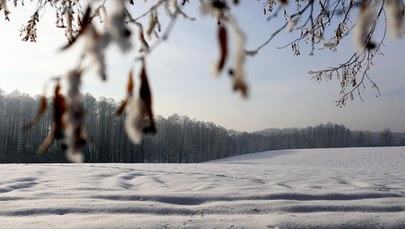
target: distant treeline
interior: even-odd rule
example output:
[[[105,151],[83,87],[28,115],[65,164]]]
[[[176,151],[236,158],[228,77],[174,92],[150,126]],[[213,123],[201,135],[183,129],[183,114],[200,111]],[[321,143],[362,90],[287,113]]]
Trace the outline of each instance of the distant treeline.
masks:
[[[241,132],[226,129],[213,123],[199,121],[175,114],[165,118],[157,115],[156,120],[158,131],[156,135],[146,136],[140,145],[134,145],[127,138],[123,124],[124,116],[115,117],[114,113],[119,106],[119,102],[105,98],[95,99],[90,93],[83,95],[83,101],[86,108],[87,128],[89,143],[83,150],[87,162],[96,162],[100,163],[111,162],[129,162],[186,163],[199,162],[242,154],[271,150],[299,148],[322,148],[345,147],[405,145],[405,133],[394,133],[387,129],[380,132],[352,131],[342,125],[328,123],[313,127],[288,129],[269,129],[253,133]],[[60,146],[61,142],[55,141],[43,156],[37,156],[36,151],[46,137],[52,126],[52,114],[50,109],[34,127],[27,131],[21,131],[22,126],[32,120],[36,113],[40,102],[40,97],[32,97],[17,91],[7,94],[0,89],[0,162],[67,162]]]

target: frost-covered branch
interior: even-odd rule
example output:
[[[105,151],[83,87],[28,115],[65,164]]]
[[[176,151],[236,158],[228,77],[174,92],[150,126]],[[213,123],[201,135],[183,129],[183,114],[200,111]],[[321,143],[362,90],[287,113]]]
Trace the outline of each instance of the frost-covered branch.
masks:
[[[404,35],[404,21],[405,9],[403,1],[399,0],[362,0],[358,1],[354,0],[347,1],[341,0],[329,1],[331,0],[324,0],[318,1],[309,0],[305,1],[296,1],[296,4],[285,5],[286,1],[280,1],[281,7],[284,11],[285,23],[273,32],[265,42],[252,51],[247,51],[248,55],[252,56],[256,54],[270,43],[280,32],[287,30],[290,32],[299,31],[299,36],[286,44],[278,48],[282,49],[290,46],[294,55],[301,55],[300,47],[303,43],[312,45],[308,54],[313,55],[316,50],[328,50],[337,51],[342,40],[352,35],[353,41],[357,48],[346,62],[335,67],[308,72],[318,82],[324,79],[331,80],[335,78],[339,81],[341,88],[340,94],[342,95],[336,102],[338,107],[342,107],[349,101],[354,99],[353,92],[357,91],[357,94],[362,101],[361,91],[360,88],[365,88],[364,81],[369,81],[376,90],[376,94],[380,95],[379,89],[370,76],[369,71],[373,64],[374,58],[382,54],[382,47],[386,36],[387,28],[394,39]],[[277,1],[266,1],[265,13],[271,12]],[[382,35],[378,35],[376,27],[382,25]],[[275,13],[269,16],[270,20],[279,14],[277,10]],[[291,10],[296,12],[290,15],[287,12]],[[296,9],[290,9],[296,7]]]

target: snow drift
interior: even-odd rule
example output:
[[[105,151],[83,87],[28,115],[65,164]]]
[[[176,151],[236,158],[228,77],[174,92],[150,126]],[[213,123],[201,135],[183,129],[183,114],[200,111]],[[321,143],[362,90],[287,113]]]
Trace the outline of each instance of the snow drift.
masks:
[[[331,227],[346,228],[405,228],[405,147],[363,148],[292,150],[274,151],[245,155],[198,164],[0,164],[1,175],[0,182],[0,228],[199,228],[327,228]]]

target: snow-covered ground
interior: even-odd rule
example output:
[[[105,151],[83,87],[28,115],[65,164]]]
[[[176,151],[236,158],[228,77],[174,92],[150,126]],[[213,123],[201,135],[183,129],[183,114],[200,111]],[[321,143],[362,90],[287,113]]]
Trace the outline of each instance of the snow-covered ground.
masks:
[[[235,157],[198,164],[0,164],[0,228],[333,228],[405,228],[405,147],[392,147],[390,148],[370,148],[287,150],[266,152]]]

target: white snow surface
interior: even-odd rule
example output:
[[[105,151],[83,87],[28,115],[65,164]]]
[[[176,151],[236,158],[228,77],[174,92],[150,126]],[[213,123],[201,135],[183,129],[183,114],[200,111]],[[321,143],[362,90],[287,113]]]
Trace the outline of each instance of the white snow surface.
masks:
[[[387,147],[381,148],[305,149],[274,151],[238,156],[199,164],[0,164],[0,228],[257,228],[405,228],[405,147]]]

